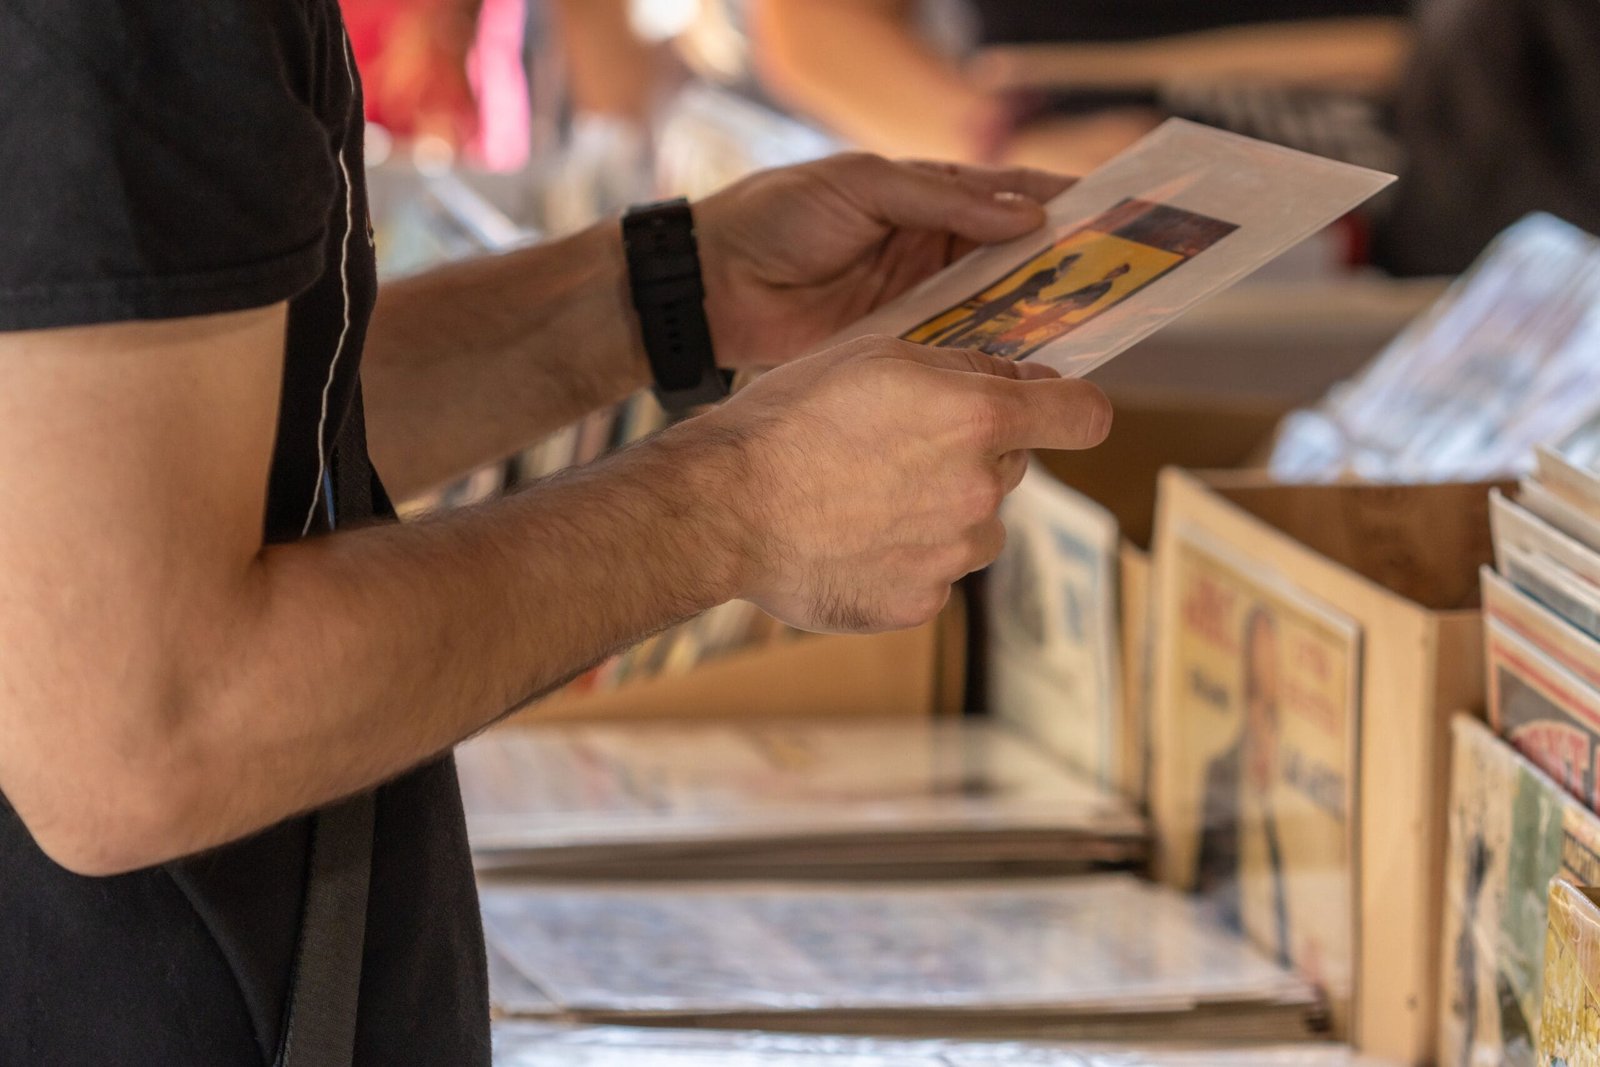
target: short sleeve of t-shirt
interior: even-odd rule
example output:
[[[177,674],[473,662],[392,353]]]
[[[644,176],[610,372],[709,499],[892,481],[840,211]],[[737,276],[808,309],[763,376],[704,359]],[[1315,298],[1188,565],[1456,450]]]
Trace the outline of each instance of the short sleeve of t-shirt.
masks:
[[[287,299],[311,284],[322,271],[324,225],[337,183],[325,130],[316,118],[306,15],[300,4],[252,0],[182,3],[130,0],[14,0],[0,5],[0,50],[7,68],[0,86],[0,331],[214,313],[263,306]]]

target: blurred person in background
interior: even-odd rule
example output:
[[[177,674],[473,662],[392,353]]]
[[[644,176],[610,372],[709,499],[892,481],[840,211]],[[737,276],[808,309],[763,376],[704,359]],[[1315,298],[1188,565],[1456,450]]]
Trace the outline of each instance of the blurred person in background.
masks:
[[[1163,0],[1052,2],[1037,0],[978,0],[970,6],[976,52],[966,59],[924,30],[950,23],[950,4],[932,10],[918,0],[748,0],[756,69],[771,95],[865,148],[891,154],[1027,163],[1083,174],[1123,149],[1169,114],[1199,110],[1193,117],[1226,126],[1262,111],[1260,100],[1230,107],[1189,99],[1177,104],[1166,91],[1174,87],[1221,84],[1381,96],[1391,89],[1407,49],[1406,0],[1290,0],[1264,8],[1250,0],[1192,3]],[[1239,129],[1268,138],[1308,124],[1288,119],[1273,129]]]
[[[433,151],[465,155],[469,160],[502,171],[527,164],[535,105],[547,111],[569,109],[576,123],[594,121],[642,136],[664,87],[678,80],[668,49],[636,32],[630,0],[341,0],[356,60],[366,82],[366,118],[404,142],[437,142]],[[535,50],[554,60],[558,77],[540,81],[537,89],[555,99],[530,100],[529,37]]]
[[[1600,4],[1592,0],[1422,0],[1418,8],[1417,47],[1399,94],[1396,126],[1405,156],[1386,223],[1380,230],[1376,261],[1396,274],[1452,274],[1464,270],[1499,232],[1530,211],[1548,211],[1592,233],[1600,234]]]

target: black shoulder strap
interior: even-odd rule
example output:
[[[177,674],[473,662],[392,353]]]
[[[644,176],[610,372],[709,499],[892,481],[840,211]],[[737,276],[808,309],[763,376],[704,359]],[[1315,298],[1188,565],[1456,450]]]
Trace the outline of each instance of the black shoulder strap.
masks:
[[[276,1067],[350,1067],[353,1057],[371,870],[375,807],[375,795],[370,791],[317,812],[312,820],[309,876],[283,1039]],[[365,448],[362,404],[359,386],[335,447],[333,474],[335,517],[363,517],[372,514],[373,476]]]

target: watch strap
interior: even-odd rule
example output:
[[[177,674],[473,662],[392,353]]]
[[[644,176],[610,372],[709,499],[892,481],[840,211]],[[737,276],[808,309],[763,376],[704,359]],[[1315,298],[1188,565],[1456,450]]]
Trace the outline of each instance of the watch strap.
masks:
[[[654,392],[664,407],[675,412],[720,400],[728,396],[732,376],[717,367],[704,304],[705,293],[692,215],[688,200],[678,199],[629,209],[621,223],[631,296],[654,379]]]

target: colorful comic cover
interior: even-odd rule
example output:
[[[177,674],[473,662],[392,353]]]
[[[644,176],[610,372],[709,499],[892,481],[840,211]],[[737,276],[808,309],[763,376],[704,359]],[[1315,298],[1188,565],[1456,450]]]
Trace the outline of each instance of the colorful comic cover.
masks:
[[[1463,716],[1454,723],[1453,770],[1448,814],[1449,832],[1444,880],[1441,979],[1443,990],[1437,1064],[1441,1067],[1474,1067],[1485,1064],[1534,1067],[1543,970],[1549,883],[1557,874],[1584,885],[1600,882],[1600,821],[1542,771],[1481,723]]]
[[[1560,877],[1552,883],[1550,891],[1537,1061],[1540,1067],[1572,1067],[1600,1063],[1600,890],[1576,886]]]
[[[1202,892],[1226,924],[1242,930],[1276,959],[1310,977],[1329,997],[1336,1023],[1348,1017],[1355,952],[1354,876],[1360,633],[1357,624],[1189,528],[1173,542],[1160,619],[1156,743],[1157,828],[1164,876],[1170,883]]]
[[[1238,229],[1237,224],[1176,207],[1135,198],[1127,198],[953,307],[931,317],[902,334],[906,340],[950,348],[968,348],[1011,359],[1022,359],[1123,301]]]
[[[1596,779],[1596,752],[1600,742],[1600,690],[1571,668],[1600,669],[1600,661],[1589,666],[1567,642],[1584,635],[1563,630],[1564,623],[1489,572],[1484,575],[1488,702],[1491,724],[1533,762],[1591,808],[1600,807],[1600,783]]]
[[[1104,786],[1115,786],[1121,778],[1121,707],[1116,566],[1118,546],[1118,524],[1106,510],[1058,482],[1044,469],[1035,465],[1001,509],[1008,542],[990,572],[988,606],[990,652],[989,693],[991,712],[1022,730]]]

